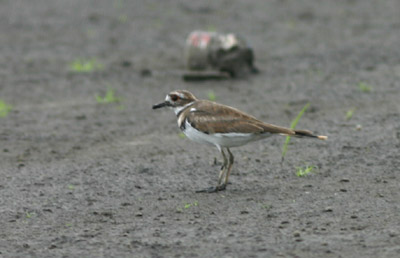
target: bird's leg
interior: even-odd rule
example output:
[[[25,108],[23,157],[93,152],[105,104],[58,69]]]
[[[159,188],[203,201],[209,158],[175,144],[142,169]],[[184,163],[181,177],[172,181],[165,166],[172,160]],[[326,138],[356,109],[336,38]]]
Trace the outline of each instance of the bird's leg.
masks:
[[[221,170],[219,174],[218,183],[217,185],[218,187],[221,183],[224,175],[226,171],[228,161],[224,152],[222,148],[221,147],[221,151],[220,151],[222,155],[223,159],[223,164],[221,168]]]
[[[225,184],[221,184],[222,181],[224,177],[224,175],[226,175],[228,163],[228,160],[222,148],[221,147],[220,151],[222,155],[223,159],[223,166],[222,164],[221,170],[219,174],[218,183],[216,187],[211,187],[201,190],[195,191],[198,193],[204,192],[211,193],[220,191],[225,190],[226,186]]]
[[[218,187],[220,187],[224,189],[225,189],[228,183],[228,179],[231,171],[232,170],[232,166],[234,161],[234,157],[230,150],[229,149],[228,147],[227,150],[227,151],[229,155],[228,165],[226,170],[225,177],[223,184]]]

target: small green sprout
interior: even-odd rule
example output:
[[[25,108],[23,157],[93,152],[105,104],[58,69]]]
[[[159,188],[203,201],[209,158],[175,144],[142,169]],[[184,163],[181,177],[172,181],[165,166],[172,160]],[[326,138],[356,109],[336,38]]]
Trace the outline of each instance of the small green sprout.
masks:
[[[315,168],[315,166],[308,166],[308,164],[305,168],[299,167],[296,168],[296,175],[299,177],[303,177],[311,173],[312,173]]]
[[[178,134],[179,138],[183,139],[187,136],[182,132],[181,132]]]
[[[268,210],[272,209],[272,205],[268,204],[261,204],[261,208]]]
[[[92,37],[96,36],[97,33],[96,30],[92,29],[88,29],[87,32],[87,36],[90,38],[94,38]]]
[[[303,115],[310,105],[310,103],[307,103],[299,113],[295,119],[291,122],[291,126],[290,127],[291,129],[295,129],[296,126],[300,119]],[[291,137],[289,136],[287,136],[285,142],[283,146],[282,155],[282,163],[283,161],[285,156],[288,148],[288,145],[290,141]]]
[[[198,202],[196,201],[192,203],[188,203],[184,205],[184,208],[187,209],[193,206],[198,206]]]
[[[124,23],[126,23],[128,19],[127,15],[121,14],[118,18],[119,22]]]
[[[26,218],[28,218],[28,219],[33,217],[35,214],[34,212],[26,212]]]
[[[74,190],[75,188],[75,186],[71,184],[70,184],[67,186],[69,190]]]
[[[353,116],[355,109],[353,108],[351,109],[349,109],[346,113],[346,117],[345,115],[346,120],[350,120]]]
[[[9,105],[2,100],[0,100],[0,117],[6,117],[11,110],[12,110],[12,106],[10,105]]]
[[[101,70],[104,68],[103,64],[99,63],[96,59],[85,60],[79,59],[77,59],[71,63],[69,67],[70,67],[70,70],[75,72],[84,73],[92,72],[97,70]]]
[[[123,1],[121,0],[115,0],[113,4],[113,7],[116,9],[121,9],[123,6]]]
[[[178,207],[176,208],[178,213],[184,212],[183,211],[184,209],[188,209],[195,206],[198,206],[198,201],[194,201],[193,203],[187,203],[183,205],[185,206],[181,207]]]
[[[217,30],[216,26],[214,25],[209,25],[207,28],[208,31],[212,32],[216,32]]]
[[[359,82],[358,86],[361,91],[367,93],[371,92],[372,90],[372,86],[364,82]]]
[[[295,29],[297,25],[297,24],[293,19],[291,20],[286,21],[286,26],[291,30]]]
[[[96,95],[96,99],[97,103],[101,104],[116,103],[120,102],[123,100],[120,98],[115,96],[114,90],[113,90],[110,86],[107,91],[105,96],[103,97]]]
[[[215,101],[216,99],[216,98],[215,94],[212,90],[208,92],[208,99],[211,101]]]

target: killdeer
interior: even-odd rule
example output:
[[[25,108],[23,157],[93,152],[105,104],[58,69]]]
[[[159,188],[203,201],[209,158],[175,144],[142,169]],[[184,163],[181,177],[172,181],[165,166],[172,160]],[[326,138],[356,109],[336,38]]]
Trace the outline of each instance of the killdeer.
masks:
[[[196,142],[208,144],[216,146],[223,158],[223,164],[218,179],[218,184],[214,187],[208,188],[196,192],[215,192],[225,190],[227,186],[228,180],[232,167],[234,161],[234,157],[230,150],[231,147],[241,146],[253,141],[260,140],[275,134],[292,136],[297,137],[309,137],[322,140],[326,140],[328,136],[318,136],[307,130],[294,130],[287,128],[265,123],[237,109],[207,100],[198,100],[191,92],[184,90],[176,90],[167,94],[164,102],[152,106],[153,110],[164,107],[169,107],[173,109],[178,119],[178,126],[188,138]]]

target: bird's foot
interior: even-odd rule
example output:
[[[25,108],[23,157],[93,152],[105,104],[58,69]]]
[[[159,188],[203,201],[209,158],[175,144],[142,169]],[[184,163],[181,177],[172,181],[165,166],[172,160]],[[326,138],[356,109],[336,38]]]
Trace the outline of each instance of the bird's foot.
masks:
[[[226,189],[226,184],[221,184],[223,185],[219,185],[216,187],[211,187],[204,189],[195,191],[197,192],[195,193],[214,193],[220,191],[222,191]]]

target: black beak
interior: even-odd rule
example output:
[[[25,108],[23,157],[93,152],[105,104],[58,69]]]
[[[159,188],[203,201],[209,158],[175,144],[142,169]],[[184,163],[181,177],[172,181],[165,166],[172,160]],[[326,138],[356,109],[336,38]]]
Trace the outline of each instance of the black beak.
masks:
[[[153,105],[152,109],[156,109],[164,107],[168,105],[168,103],[167,102],[163,102],[158,104]]]

